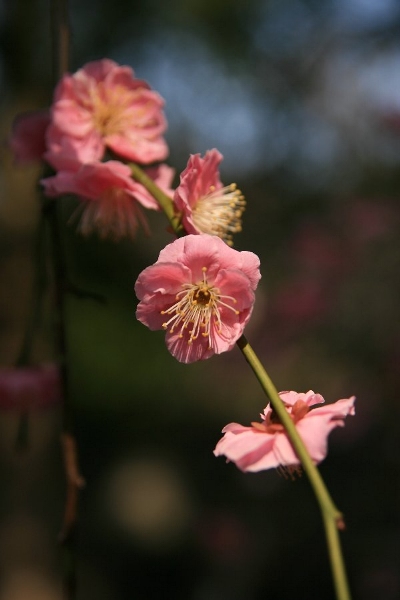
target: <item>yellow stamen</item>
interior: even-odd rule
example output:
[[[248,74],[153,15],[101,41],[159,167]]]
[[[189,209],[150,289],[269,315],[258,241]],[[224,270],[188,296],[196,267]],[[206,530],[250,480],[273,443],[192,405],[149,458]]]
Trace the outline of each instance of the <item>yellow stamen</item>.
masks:
[[[233,245],[232,238],[233,234],[241,231],[242,227],[241,218],[244,211],[246,203],[244,197],[234,182],[228,186],[217,189],[211,185],[209,193],[199,199],[196,204],[193,210],[193,221],[195,225],[202,233],[206,233],[220,237],[229,245]]]
[[[182,290],[176,294],[176,301],[169,309],[160,311],[163,314],[170,315],[169,319],[161,326],[173,333],[175,329],[179,329],[179,337],[183,338],[186,329],[189,335],[188,343],[191,344],[201,335],[209,340],[209,346],[211,349],[211,336],[214,329],[220,334],[222,332],[221,307],[231,310],[237,315],[241,313],[231,305],[237,303],[237,300],[233,297],[221,294],[219,289],[208,283],[206,276],[207,267],[202,267],[203,280],[193,284],[190,283],[182,284]],[[192,329],[187,330],[190,324]]]

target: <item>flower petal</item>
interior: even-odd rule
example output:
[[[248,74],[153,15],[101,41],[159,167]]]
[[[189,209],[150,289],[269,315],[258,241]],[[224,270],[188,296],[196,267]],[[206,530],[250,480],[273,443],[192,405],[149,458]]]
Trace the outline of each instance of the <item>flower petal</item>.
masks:
[[[170,262],[157,263],[147,268],[139,275],[135,285],[135,292],[140,301],[147,294],[166,294],[175,296],[177,292],[181,291],[183,282],[185,282],[190,275],[190,270],[182,264]]]
[[[234,462],[240,470],[254,472],[270,467],[260,466],[260,461],[265,463],[266,457],[273,463],[276,462],[271,452],[274,441],[274,436],[266,433],[256,431],[252,428],[244,428],[236,434],[231,431],[227,431],[222,439],[218,442],[214,451],[214,456],[219,456],[224,455],[230,461]],[[277,466],[275,463],[270,466]]]

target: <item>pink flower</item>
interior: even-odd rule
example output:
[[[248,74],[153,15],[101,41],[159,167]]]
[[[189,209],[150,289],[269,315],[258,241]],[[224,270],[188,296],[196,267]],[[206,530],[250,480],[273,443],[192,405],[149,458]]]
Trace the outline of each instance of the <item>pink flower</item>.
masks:
[[[241,335],[250,317],[254,302],[254,293],[260,277],[258,256],[250,252],[239,252],[230,248],[217,236],[204,235],[189,235],[176,240],[161,251],[157,262],[143,271],[136,282],[135,291],[140,301],[136,314],[138,319],[152,330],[165,329],[167,346],[172,355],[181,362],[190,363],[230,350]]]
[[[167,125],[162,110],[164,101],[156,92],[152,91],[147,83],[134,77],[134,72],[130,67],[117,65],[113,60],[104,59],[89,63],[72,75],[68,74],[64,76],[56,88],[52,110],[52,125],[47,134],[48,151],[46,158],[56,169],[65,154],[70,159],[72,147],[78,162],[92,162],[102,159],[107,148],[124,158],[144,164],[164,160],[169,152],[163,135]]]
[[[261,416],[262,422],[253,422],[249,428],[236,423],[229,424],[222,431],[225,435],[218,443],[214,451],[215,456],[225,455],[228,460],[234,462],[241,471],[255,472],[276,467],[295,468],[300,462],[274,410],[268,405]],[[292,391],[279,393],[315,465],[323,460],[327,453],[327,438],[331,430],[336,427],[344,425],[344,418],[348,415],[355,415],[354,406],[355,397],[339,400],[333,404],[311,408],[315,405],[324,403],[323,397],[311,390],[306,393],[299,393]]]
[[[147,225],[146,220],[140,209],[140,204],[148,209],[159,210],[158,204],[142,185],[131,178],[131,172],[128,166],[118,161],[109,161],[104,163],[100,162],[82,165],[78,172],[61,171],[54,176],[41,181],[47,195],[52,197],[69,193],[75,194],[81,197],[84,203],[79,229],[85,235],[97,230],[102,238],[108,237],[117,240],[125,236],[134,237],[140,221],[146,229]],[[147,174],[168,194],[173,194],[169,187],[175,171],[166,165],[160,165],[147,170]]]
[[[50,364],[36,367],[4,368],[0,370],[0,410],[14,410],[19,412],[23,412],[28,410],[43,409],[60,403],[62,396],[60,374],[58,367]]]
[[[232,235],[241,231],[241,217],[245,207],[244,197],[234,184],[224,187],[220,180],[218,168],[223,156],[216,150],[207,151],[203,159],[199,154],[191,155],[186,168],[182,173],[180,179],[180,184],[175,191],[174,202],[177,209],[182,215],[182,222],[185,229],[188,233],[206,233],[219,236],[230,245],[232,244]]]
[[[9,146],[15,157],[15,161],[19,164],[26,164],[41,160],[46,149],[45,140],[45,133],[50,123],[50,115],[48,110],[32,111],[18,115],[14,121],[12,133],[9,140]]]
[[[275,295],[271,298],[270,307],[270,313],[274,321],[278,320],[285,323],[285,328],[288,324],[306,326],[311,322],[317,321],[328,312],[332,302],[333,294],[329,288],[316,278],[304,274],[284,281],[277,287]]]
[[[44,155],[44,159],[57,171],[77,171],[84,164],[97,161],[97,156],[102,157],[104,150],[103,144],[99,138],[95,143],[91,137],[82,139],[64,135],[58,128],[51,124],[47,130],[46,141],[47,150]]]

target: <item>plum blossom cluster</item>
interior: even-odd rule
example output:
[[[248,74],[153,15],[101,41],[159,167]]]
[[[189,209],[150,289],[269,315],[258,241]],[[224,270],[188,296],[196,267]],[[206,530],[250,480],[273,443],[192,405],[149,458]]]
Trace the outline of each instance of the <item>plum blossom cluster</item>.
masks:
[[[56,87],[53,102],[48,112],[32,113],[16,119],[10,144],[17,161],[22,163],[37,159],[43,159],[56,171],[56,175],[42,180],[45,194],[54,197],[70,193],[78,195],[82,201],[80,229],[83,233],[91,233],[94,229],[103,237],[110,237],[117,240],[126,235],[134,236],[139,222],[145,223],[145,218],[140,211],[141,206],[154,210],[159,210],[158,202],[140,184],[131,180],[129,167],[123,162],[134,161],[145,167],[148,174],[166,194],[172,195],[171,187],[174,171],[164,163],[147,169],[148,165],[164,160],[168,154],[168,148],[163,136],[166,128],[166,122],[163,112],[164,101],[145,81],[136,78],[131,67],[117,65],[113,60],[104,59],[88,63],[74,74],[66,74]]]
[[[237,423],[229,423],[221,432],[225,434],[217,444],[214,452],[215,456],[225,456],[228,461],[234,462],[239,469],[245,472],[256,472],[272,468],[277,468],[292,474],[298,470],[300,462],[287,435],[274,410],[268,405],[261,416],[262,422],[252,422],[250,426],[244,426]],[[355,414],[354,406],[355,396],[332,403],[324,406],[324,398],[311,390],[306,393],[298,393],[294,391],[279,392],[280,397],[297,429],[314,463],[318,465],[327,455],[327,437],[334,428],[344,425],[344,420],[346,416]]]
[[[152,330],[164,329],[166,333],[166,343],[170,353],[181,362],[190,363],[230,350],[241,335],[252,313],[254,302],[254,292],[260,279],[259,260],[255,254],[246,251],[240,252],[231,248],[218,237],[205,234],[198,235],[190,234],[171,243],[162,250],[156,263],[143,271],[136,280],[135,291],[140,301],[137,308],[136,318]]]
[[[53,102],[49,111],[39,111],[16,117],[10,145],[18,164],[44,159],[57,173],[42,180],[45,194],[50,198],[73,193],[83,201],[76,214],[80,216],[78,228],[84,235],[96,230],[101,237],[108,237],[117,240],[125,236],[133,237],[140,222],[147,230],[143,209],[159,210],[159,205],[152,195],[137,181],[132,180],[130,168],[125,163],[131,161],[140,165],[162,191],[171,199],[187,233],[208,233],[219,236],[232,245],[232,235],[241,230],[241,218],[245,204],[243,196],[234,183],[224,187],[219,178],[219,165],[223,156],[215,149],[208,151],[203,159],[199,154],[191,155],[175,193],[172,186],[175,171],[163,162],[168,155],[168,147],[163,136],[167,126],[163,111],[164,101],[145,81],[136,78],[132,69],[108,59],[89,62],[74,74],[65,74],[55,89]]]
[[[165,138],[166,122],[163,111],[164,101],[145,81],[136,78],[132,69],[108,59],[89,62],[74,74],[65,74],[56,88],[51,109],[16,118],[10,144],[17,162],[23,163],[42,158],[56,173],[41,180],[45,194],[53,198],[72,193],[82,200],[75,213],[79,218],[78,230],[85,235],[97,231],[100,236],[118,240],[125,236],[134,237],[139,224],[147,231],[147,222],[142,209],[159,210],[159,204],[146,187],[133,178],[129,161],[138,164],[170,200],[186,235],[168,245],[160,252],[158,260],[139,275],[134,289],[138,298],[137,319],[152,330],[165,330],[167,350],[182,363],[191,363],[231,350],[243,333],[252,313],[256,289],[261,276],[259,258],[251,252],[239,252],[231,248],[234,234],[241,231],[245,199],[235,183],[226,186],[221,182],[219,168],[223,157],[216,149],[190,156],[176,189],[171,188],[175,171],[163,162],[169,156]],[[259,421],[247,427],[234,423],[226,426],[214,452],[216,456],[223,455],[244,471],[258,471],[274,467],[297,470],[299,462],[283,426],[268,405]],[[323,407],[323,397],[310,391],[305,394],[281,392],[280,397],[315,463],[319,463],[326,456],[328,435],[333,428],[343,425],[345,416],[354,413],[354,396]],[[36,374],[20,373],[18,378],[0,379],[0,394],[5,398],[25,398],[29,381],[39,381]],[[49,389],[41,376],[43,391]]]

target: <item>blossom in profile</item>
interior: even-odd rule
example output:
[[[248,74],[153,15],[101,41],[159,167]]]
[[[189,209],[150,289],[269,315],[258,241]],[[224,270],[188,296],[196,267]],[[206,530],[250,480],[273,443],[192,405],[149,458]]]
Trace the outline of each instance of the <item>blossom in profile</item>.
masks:
[[[205,234],[200,235],[188,235],[171,243],[162,250],[156,263],[143,271],[136,280],[135,291],[140,301],[136,311],[137,319],[152,330],[164,329],[166,333],[166,343],[171,354],[181,362],[190,363],[230,350],[241,335],[250,317],[255,299],[254,292],[260,279],[259,260],[255,254],[246,251],[240,252],[229,247],[218,237]]]
[[[147,222],[141,210],[141,206],[148,209],[159,210],[159,205],[146,189],[139,183],[131,178],[131,170],[128,166],[118,161],[108,161],[91,163],[82,165],[78,171],[60,171],[55,176],[47,178],[41,181],[47,196],[53,197],[70,193],[79,196],[82,202],[77,212],[81,214],[78,229],[84,235],[97,231],[101,238],[110,238],[116,241],[126,236],[133,238],[140,222],[147,231]],[[170,187],[174,174],[174,170],[163,164],[158,166],[147,169],[147,173],[166,194],[172,195]]]
[[[215,456],[225,456],[228,461],[234,462],[239,469],[245,472],[256,472],[272,468],[286,469],[290,472],[297,469],[300,462],[283,427],[273,409],[268,405],[261,416],[262,422],[254,422],[249,426],[244,426],[232,422],[221,431],[225,434],[217,444],[214,452]],[[326,405],[322,396],[310,390],[306,393],[298,393],[293,391],[283,392],[279,394],[299,433],[314,463],[318,465],[327,455],[327,437],[334,428],[344,425],[344,420],[346,416],[355,414],[354,406],[355,396]]]
[[[50,364],[45,365],[21,367],[15,368],[4,368],[0,369],[0,410],[23,412],[30,410],[44,409],[59,404],[62,399],[60,370],[56,365]]]
[[[41,110],[39,111],[33,111],[22,113],[15,118],[13,123],[12,130],[8,143],[16,163],[21,165],[36,162],[42,159],[46,149],[45,136],[46,131],[50,123],[50,115],[48,110]]]
[[[163,112],[164,101],[145,81],[135,78],[133,70],[127,66],[120,66],[109,58],[88,63],[75,73],[64,75],[55,91],[53,104],[51,109],[52,125],[47,132],[47,161],[57,169],[65,154],[71,159],[71,148],[78,162],[93,162],[102,159],[107,148],[122,158],[144,164],[164,160],[168,154],[168,148],[163,137],[166,126],[166,122]]]
[[[206,233],[219,236],[231,246],[233,234],[241,231],[241,219],[245,206],[245,201],[241,191],[237,189],[236,184],[225,186],[220,182],[219,167],[223,157],[215,148],[206,152],[204,159],[199,154],[191,155],[186,168],[180,176],[180,183],[175,191],[174,202],[177,210],[181,215],[182,223],[187,233]]]

